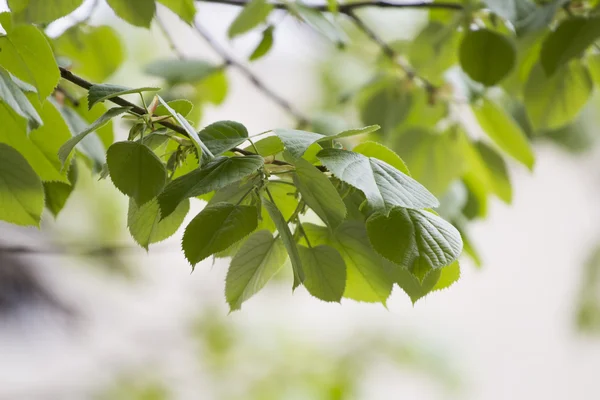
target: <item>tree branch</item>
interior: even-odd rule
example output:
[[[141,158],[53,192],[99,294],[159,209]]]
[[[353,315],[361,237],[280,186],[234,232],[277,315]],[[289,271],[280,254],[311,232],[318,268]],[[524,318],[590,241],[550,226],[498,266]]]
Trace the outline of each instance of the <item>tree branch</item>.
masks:
[[[401,68],[410,80],[419,80],[427,92],[431,95],[435,94],[437,87],[434,85],[426,79],[418,75],[414,69],[408,65],[402,62],[399,58],[399,54],[392,48],[371,29],[365,24],[363,20],[356,15],[353,11],[349,11],[346,15],[353,20],[354,24],[367,36],[381,48],[384,54]]]
[[[440,9],[460,11],[465,8],[460,4],[449,2],[442,3],[440,2],[435,3],[423,1],[416,1],[404,3],[397,3],[386,1],[361,1],[356,3],[342,4],[338,4],[338,11],[343,14],[347,14],[357,9],[364,8],[391,8],[426,9]],[[215,3],[242,7],[249,3],[245,0],[195,0],[198,2]],[[316,11],[327,12],[329,11],[328,5],[323,4],[319,5],[313,5],[303,4],[303,5]],[[287,5],[283,3],[275,2],[271,4],[277,9],[287,9]]]
[[[289,102],[266,86],[258,77],[243,64],[233,59],[223,47],[222,48],[196,20],[194,23],[194,27],[198,33],[209,45],[224,61],[226,65],[230,65],[236,68],[260,91],[272,100],[296,119],[299,126],[306,126],[310,125],[310,120],[299,111]]]
[[[93,85],[92,83],[74,74],[70,71],[62,67],[59,67],[62,78],[73,83],[78,86],[84,89],[89,90]],[[120,97],[114,97],[108,100],[122,107],[130,107],[132,113],[142,116],[147,112],[142,108]],[[180,126],[167,121],[158,121],[159,124],[189,138],[189,135],[185,129]],[[243,155],[255,155],[255,153],[239,148],[233,148],[232,151],[237,152]],[[270,164],[281,165],[291,165],[284,161],[274,160]]]

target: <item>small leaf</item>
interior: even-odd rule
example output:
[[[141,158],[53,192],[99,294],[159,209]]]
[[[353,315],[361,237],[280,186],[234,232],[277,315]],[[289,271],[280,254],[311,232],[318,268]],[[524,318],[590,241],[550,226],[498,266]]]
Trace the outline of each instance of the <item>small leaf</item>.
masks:
[[[184,117],[188,115],[193,109],[193,104],[189,100],[183,99],[178,99],[167,102],[168,106],[175,112],[182,115]],[[155,115],[160,116],[171,115],[171,114],[164,105],[160,104],[156,109],[154,113]]]
[[[228,37],[232,38],[249,31],[265,21],[273,9],[273,5],[265,0],[252,0],[247,2],[245,6],[237,16],[228,29]]]
[[[394,280],[398,285],[410,298],[413,304],[413,305],[420,299],[431,293],[439,280],[442,272],[445,267],[440,269],[430,270],[421,281],[406,268],[390,263],[390,272]]]
[[[78,170],[77,163],[73,162],[69,169],[68,173],[69,183],[59,182],[54,181],[48,182],[43,182],[44,190],[45,206],[52,214],[56,218],[65,205],[67,201],[74,189],[78,176]]]
[[[53,41],[56,53],[61,56],[66,57],[72,62],[71,68],[73,72],[80,76],[85,77],[93,81],[102,82],[115,73],[125,59],[125,50],[120,37],[114,29],[108,26],[90,26],[78,24],[64,32],[61,36]]]
[[[544,41],[541,49],[540,58],[540,62],[548,76],[552,76],[556,72],[558,68],[565,64],[569,61],[582,55],[588,47],[592,46],[600,37],[600,17],[587,18],[579,17],[572,17],[561,22],[557,29],[548,35]]]
[[[44,124],[39,114],[16,83],[12,80],[10,76],[4,69],[0,67],[0,100],[12,109],[16,113],[27,120],[28,127],[29,131],[35,129]]]
[[[159,101],[166,109],[187,132],[189,137],[192,141],[195,147],[198,154],[198,159],[202,160],[203,164],[209,161],[215,157],[208,148],[200,139],[198,135],[194,129],[184,117],[173,109],[159,96],[158,97]]]
[[[578,61],[573,61],[559,70],[551,77],[547,77],[543,69],[539,64],[532,69],[524,89],[524,102],[530,121],[536,130],[555,129],[562,127],[575,119],[588,101],[593,91],[593,82],[587,68]]]
[[[0,36],[0,65],[13,75],[37,88],[40,99],[44,99],[51,94],[58,83],[60,78],[59,70],[51,48],[44,34],[37,28],[31,25],[20,25],[13,28],[8,35]]]
[[[241,144],[247,140],[248,136],[248,131],[242,124],[232,121],[219,121],[207,126],[199,132],[199,136],[202,141],[209,149],[213,155],[217,156]]]
[[[509,205],[512,200],[512,187],[510,181],[506,164],[503,158],[493,149],[481,141],[476,142],[472,145],[465,139],[463,155],[468,165],[467,171],[463,178],[467,182],[469,182],[487,192],[496,194],[502,200]]]
[[[372,133],[378,131],[381,127],[378,125],[370,125],[362,128],[346,130],[337,134],[321,139],[321,140],[332,139],[339,139],[358,135],[362,135]]]
[[[294,176],[294,183],[300,192],[302,198],[306,203],[319,217],[328,226],[334,229],[342,223],[346,215],[346,208],[342,199],[328,177],[321,172],[307,161],[301,158],[294,161],[296,168]]]
[[[39,24],[52,22],[71,13],[83,3],[83,0],[9,0],[8,4],[11,9],[16,15],[16,20]]]
[[[171,84],[190,83],[198,82],[210,76],[219,70],[220,67],[211,63],[200,60],[188,59],[167,59],[154,61],[146,66],[145,72],[150,75],[159,77],[164,79]]]
[[[0,143],[0,183],[0,219],[12,223],[25,226],[39,226],[41,216],[44,206],[44,193],[42,183],[38,176],[20,153],[13,148],[5,144]]]
[[[318,153],[319,160],[339,179],[355,187],[364,193],[370,205],[377,210],[387,211],[396,206],[418,209],[432,207],[436,207],[439,203],[435,197],[420,184],[416,181],[385,162],[371,157],[367,157],[361,154],[349,151],[336,149],[324,149]]]
[[[414,210],[399,208],[394,208],[388,216],[377,214],[372,215],[367,221],[367,229],[370,242],[374,249],[385,258],[403,267],[407,268],[414,273],[416,268],[421,268],[425,265],[430,268],[437,269],[450,264],[457,259],[462,250],[462,240],[458,231],[450,224],[434,214],[423,210]]]
[[[335,236],[332,244],[340,253],[346,265],[347,275],[344,297],[366,302],[380,302],[384,305],[392,290],[393,282],[390,276],[383,266],[381,258],[374,252],[369,243],[364,223],[357,221],[345,221],[335,232]]]
[[[294,273],[295,278],[294,281],[294,288],[304,281],[304,275],[302,263],[296,243],[290,230],[287,222],[276,205],[267,199],[263,199],[263,204],[274,223],[286,249],[289,255]]]
[[[481,29],[476,31],[469,31],[463,39],[460,47],[459,56],[461,66],[470,78],[487,86],[494,86],[510,74],[516,62],[516,51],[515,47],[507,37],[493,31],[486,29]]]
[[[254,146],[255,146],[261,156],[266,157],[277,154],[283,152],[284,149],[282,141],[276,136],[269,136],[253,144],[255,145],[250,145],[243,149],[245,150],[254,152],[255,151]]]
[[[369,86],[363,91],[359,100],[361,121],[369,126],[380,125],[383,133],[391,132],[401,123],[404,121],[411,111],[413,100],[413,92],[406,89],[407,85],[405,81],[385,79],[382,79]]]
[[[366,141],[354,147],[352,151],[363,155],[367,157],[375,158],[385,162],[406,175],[411,176],[408,168],[400,156],[385,146],[377,142],[371,141]]]
[[[107,0],[108,5],[112,8],[116,15],[134,26],[149,28],[156,11],[156,6],[154,0]]]
[[[183,250],[187,259],[193,267],[198,263],[216,252],[222,251],[247,236],[255,230],[258,223],[256,207],[223,203],[217,203],[206,207],[189,223],[185,230],[182,243]]]
[[[138,244],[147,250],[150,244],[162,241],[170,237],[175,233],[182,223],[189,210],[189,200],[185,200],[178,205],[174,212],[164,219],[160,219],[160,211],[158,203],[155,198],[139,207],[133,199],[130,199],[129,204],[127,225],[131,235]]]
[[[224,187],[240,180],[252,174],[262,167],[264,162],[263,158],[259,156],[246,156],[242,157],[218,157],[202,167],[202,169],[196,169],[191,172],[176,179],[168,184],[160,195],[158,199],[160,205],[162,218],[164,218],[172,213],[178,205],[184,199],[202,195]]]
[[[286,5],[292,14],[297,16],[314,30],[320,33],[327,38],[338,45],[343,45],[348,39],[344,31],[334,22],[330,20],[321,12],[306,6],[299,3],[287,3]]]
[[[151,87],[145,87],[133,89],[118,85],[106,84],[99,84],[97,85],[92,85],[88,91],[88,108],[90,109],[97,103],[116,97],[128,94],[139,93],[147,91],[157,91],[161,88]]]
[[[282,129],[275,129],[274,132],[281,140],[286,150],[295,158],[300,158],[312,144],[326,137],[320,134],[300,130]]]
[[[534,164],[535,158],[529,142],[526,136],[517,123],[497,105],[487,99],[483,99],[482,104],[474,109],[474,113],[482,129],[499,147],[515,159],[525,165],[531,170]]]
[[[440,196],[446,192],[450,184],[461,177],[465,171],[467,166],[465,162],[460,140],[457,134],[452,131],[440,133],[435,131],[431,128],[410,127],[395,139],[394,147],[408,164],[413,177],[421,183],[435,195]]]
[[[165,166],[156,155],[147,146],[134,142],[117,142],[110,147],[107,152],[107,163],[111,179],[115,185],[120,191],[134,199],[139,207],[155,197],[160,193],[165,185],[167,177]]]
[[[76,135],[63,144],[59,150],[58,155],[60,161],[64,165],[75,146],[85,138],[89,134],[100,128],[109,122],[111,119],[128,111],[130,107],[118,107],[110,109],[98,119]]]
[[[269,52],[273,45],[274,40],[273,35],[274,27],[270,24],[262,33],[262,39],[252,53],[249,58],[250,61],[255,61],[263,57]]]
[[[287,259],[287,255],[285,247],[280,237],[274,238],[272,234],[266,230],[262,230],[254,233],[246,240],[231,262],[226,279],[225,292],[227,301],[232,311],[240,309],[243,302],[247,300],[260,291],[271,278],[277,274]]]
[[[176,14],[184,21],[190,24],[194,19],[196,13],[196,9],[194,4],[194,0],[158,0],[158,2],[164,5],[170,9]]]
[[[303,284],[311,295],[327,302],[340,302],[345,290],[346,282],[346,264],[337,250],[327,245],[320,245],[315,247],[309,247],[299,246],[298,248],[300,257],[304,268],[305,278]]]

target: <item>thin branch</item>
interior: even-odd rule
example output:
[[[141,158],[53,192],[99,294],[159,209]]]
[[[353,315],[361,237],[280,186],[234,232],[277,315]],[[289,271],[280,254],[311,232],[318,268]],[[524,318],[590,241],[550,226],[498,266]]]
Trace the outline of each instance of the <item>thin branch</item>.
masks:
[[[444,3],[440,2],[435,3],[423,1],[417,1],[402,3],[397,3],[386,1],[362,1],[346,4],[338,4],[338,12],[345,14],[361,8],[383,8],[428,9],[440,9],[460,11],[465,8],[460,4],[449,2]],[[195,0],[201,2],[222,4],[242,7],[249,3],[245,0]],[[316,11],[328,12],[329,8],[327,4],[313,5],[303,4],[303,5]],[[272,2],[273,7],[277,9],[287,9],[287,5],[279,2]]]
[[[257,89],[263,93],[291,115],[297,120],[299,126],[306,126],[310,125],[310,120],[299,111],[292,106],[292,104],[270,89],[251,71],[243,64],[233,59],[223,47],[222,48],[196,20],[193,25],[199,35],[203,37],[203,38],[215,52],[217,52],[227,65],[230,65],[238,69]]]
[[[59,67],[62,78],[73,83],[78,86],[84,89],[89,90],[93,85],[92,83],[74,74],[70,71],[62,67]],[[146,113],[144,109],[120,97],[114,97],[108,100],[122,107],[130,107],[131,112],[140,116]],[[185,129],[180,126],[164,120],[157,122],[161,125],[185,136],[189,138],[189,135]],[[255,153],[239,148],[233,148],[232,151],[245,155],[256,155]],[[291,165],[284,161],[274,160],[270,164],[281,165]]]
[[[399,58],[399,54],[392,48],[371,29],[365,24],[363,20],[356,15],[353,11],[349,11],[346,15],[351,18],[357,27],[367,36],[381,48],[384,54],[401,68],[410,80],[416,80],[421,82],[423,86],[430,95],[433,95],[437,90],[436,86],[423,77],[419,76],[413,68],[403,62]]]
[[[181,50],[180,51],[175,42],[169,32],[164,22],[158,13],[156,13],[155,18],[158,26],[162,32],[169,45],[169,46],[173,53],[175,53],[177,57],[181,60],[185,58],[185,56]]]

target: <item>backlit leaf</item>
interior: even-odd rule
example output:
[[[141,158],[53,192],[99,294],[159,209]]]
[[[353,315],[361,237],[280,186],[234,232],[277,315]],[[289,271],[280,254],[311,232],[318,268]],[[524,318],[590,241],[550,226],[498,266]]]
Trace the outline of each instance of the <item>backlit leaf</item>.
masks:
[[[339,302],[344,294],[346,283],[346,265],[339,252],[332,247],[325,245],[320,245],[313,247],[298,246],[298,248],[305,275],[304,285],[310,294],[322,300],[330,302]]]
[[[217,156],[241,144],[247,140],[248,136],[248,130],[241,124],[234,121],[218,121],[203,128],[198,134],[203,143],[209,148],[213,155]]]
[[[0,144],[0,184],[0,220],[20,225],[29,226],[39,226],[41,215],[44,205],[44,193],[42,183],[37,175],[31,167],[19,152],[13,148],[5,144]]]
[[[140,207],[136,203],[133,199],[130,199],[129,206],[127,224],[130,234],[138,244],[147,250],[150,244],[162,241],[173,235],[181,225],[189,210],[189,200],[182,201],[177,207],[174,212],[164,219],[160,219],[160,210],[157,199],[153,199]]]
[[[108,5],[112,8],[116,15],[134,26],[144,27],[149,28],[156,11],[156,6],[154,0],[107,0]]]
[[[229,27],[228,32],[229,38],[233,38],[239,35],[249,31],[265,21],[273,9],[273,5],[265,0],[252,0],[247,2],[245,6],[236,17]]]
[[[128,94],[141,93],[147,91],[157,91],[161,88],[151,87],[147,87],[137,88],[133,89],[118,85],[106,84],[99,84],[97,85],[93,85],[88,91],[88,108],[90,109],[97,103],[116,97]]]
[[[484,29],[480,29],[475,31],[469,31],[464,37],[461,44],[459,54],[460,63],[462,68],[470,78],[487,86],[493,86],[509,75],[515,64],[516,60],[516,51],[514,46],[508,38],[500,34],[490,30]]]

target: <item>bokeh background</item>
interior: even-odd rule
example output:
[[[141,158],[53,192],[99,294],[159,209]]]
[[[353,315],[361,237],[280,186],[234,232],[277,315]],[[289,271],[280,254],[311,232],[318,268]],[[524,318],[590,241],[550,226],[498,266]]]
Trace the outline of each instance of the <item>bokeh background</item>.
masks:
[[[108,182],[82,176],[68,205],[56,220],[46,214],[41,231],[0,225],[0,240],[4,246],[35,245],[39,252],[0,252],[0,376],[0,399],[52,400],[89,399],[371,399],[599,399],[597,376],[600,366],[600,339],[597,335],[600,291],[600,261],[594,262],[594,250],[600,238],[600,152],[592,137],[576,153],[547,142],[536,145],[537,160],[533,173],[515,164],[510,165],[515,197],[512,206],[492,201],[488,219],[472,226],[471,234],[484,262],[480,269],[465,257],[460,281],[445,291],[433,293],[413,306],[404,293],[396,288],[386,307],[343,300],[341,305],[321,302],[300,289],[290,294],[291,277],[283,275],[244,305],[242,310],[229,315],[223,292],[227,260],[208,260],[198,265],[193,273],[180,251],[181,233],[145,252],[136,248],[126,229],[126,199]],[[324,97],[323,72],[331,67],[331,44],[289,17],[279,23],[273,52],[250,66],[253,72],[307,115],[319,108]],[[242,122],[252,133],[293,125],[293,121],[235,70],[229,69],[229,95],[221,106],[203,108],[202,126],[224,118]],[[154,82],[142,72],[144,65],[152,60],[171,56],[171,49],[156,25],[150,33],[119,21],[105,4],[98,6],[89,22],[114,26],[126,41],[128,59],[110,82],[134,87]],[[233,55],[248,55],[259,38],[259,32],[228,42],[226,32],[238,9],[222,5],[199,4],[198,21]],[[375,11],[364,14],[384,37],[410,39],[428,18],[423,11]],[[158,11],[185,55],[220,62],[219,56],[163,7]],[[55,36],[90,10],[88,1],[80,10],[49,27],[48,32]],[[78,245],[110,246],[115,252],[80,255]],[[343,64],[333,64],[343,74],[361,73]],[[203,207],[199,199],[191,211]]]

